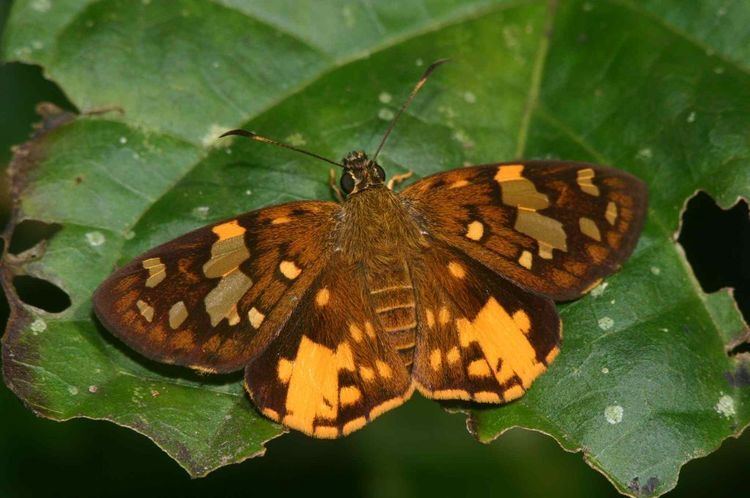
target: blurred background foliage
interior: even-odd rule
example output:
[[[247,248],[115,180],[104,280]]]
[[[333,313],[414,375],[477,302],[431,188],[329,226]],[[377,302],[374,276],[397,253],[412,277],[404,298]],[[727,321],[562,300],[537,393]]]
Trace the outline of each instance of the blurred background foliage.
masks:
[[[462,496],[466,495],[541,496],[619,496],[605,478],[588,467],[579,454],[564,453],[550,437],[527,431],[513,430],[488,446],[475,442],[464,429],[464,416],[444,413],[438,405],[417,398],[376,423],[381,430],[365,430],[339,441],[317,441],[295,434],[269,442],[267,456],[220,469],[203,479],[193,480],[151,441],[131,431],[103,422],[75,420],[61,424],[35,417],[4,385],[0,385],[0,410],[5,418],[0,438],[0,497],[52,496],[132,496],[136,495],[229,496],[305,494],[334,496]],[[14,63],[0,64],[0,163],[8,164],[12,146],[26,140],[38,118],[33,108],[45,100],[74,111],[58,87],[44,78],[40,68]],[[744,472],[750,459],[750,432],[738,440],[728,439],[717,453],[688,464],[683,470],[678,487],[668,496],[685,497],[738,495],[745,485]],[[0,187],[0,213],[5,224],[9,207],[6,179],[3,175]],[[0,35],[11,2],[0,0]],[[4,298],[0,307],[0,321],[5,324],[8,310]],[[387,440],[377,436],[386,430],[390,435]],[[643,444],[650,444],[645,434]]]

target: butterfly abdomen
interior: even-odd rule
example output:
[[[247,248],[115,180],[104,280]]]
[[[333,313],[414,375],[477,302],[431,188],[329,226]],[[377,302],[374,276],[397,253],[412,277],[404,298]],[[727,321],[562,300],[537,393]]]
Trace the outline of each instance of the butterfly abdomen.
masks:
[[[412,365],[416,338],[417,319],[415,294],[408,268],[403,260],[395,259],[386,263],[367,269],[367,282],[372,306],[383,330],[385,341],[396,350],[407,368]]]

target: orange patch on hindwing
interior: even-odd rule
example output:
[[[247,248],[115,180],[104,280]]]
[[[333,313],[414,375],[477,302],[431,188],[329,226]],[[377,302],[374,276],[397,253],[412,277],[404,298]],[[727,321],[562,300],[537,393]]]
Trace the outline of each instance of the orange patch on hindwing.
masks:
[[[503,385],[515,375],[521,379],[524,388],[528,388],[534,379],[540,375],[545,369],[544,365],[536,360],[536,352],[526,335],[526,331],[530,325],[528,315],[520,309],[512,317],[495,298],[491,297],[485,304],[473,320],[463,318],[456,321],[462,348],[474,342],[478,344],[492,371],[499,384]],[[495,368],[500,365],[499,371]]]

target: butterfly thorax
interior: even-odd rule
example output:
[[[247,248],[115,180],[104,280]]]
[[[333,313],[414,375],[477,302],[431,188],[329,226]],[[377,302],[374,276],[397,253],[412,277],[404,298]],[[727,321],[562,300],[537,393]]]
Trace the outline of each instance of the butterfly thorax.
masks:
[[[390,261],[395,257],[402,259],[415,251],[420,251],[427,243],[424,236],[417,223],[399,196],[381,184],[350,195],[342,204],[334,237],[335,250],[342,252],[344,257],[353,262],[371,262],[376,264]]]

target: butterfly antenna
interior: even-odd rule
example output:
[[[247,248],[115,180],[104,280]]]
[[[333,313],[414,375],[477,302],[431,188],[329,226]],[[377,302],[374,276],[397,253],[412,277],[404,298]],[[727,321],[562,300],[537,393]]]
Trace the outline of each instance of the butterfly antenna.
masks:
[[[311,152],[300,149],[291,145],[268,138],[255,133],[240,129],[234,129],[224,133],[218,138],[222,138],[228,136],[242,136],[258,142],[271,144],[298,152],[318,159],[343,168],[343,164],[341,164],[332,160]]]
[[[425,71],[397,113],[383,137],[375,153],[372,158],[373,163],[377,157],[402,114],[409,106],[419,91],[424,85],[431,74],[436,68],[444,63],[449,61],[449,59],[439,59],[431,64]]]

